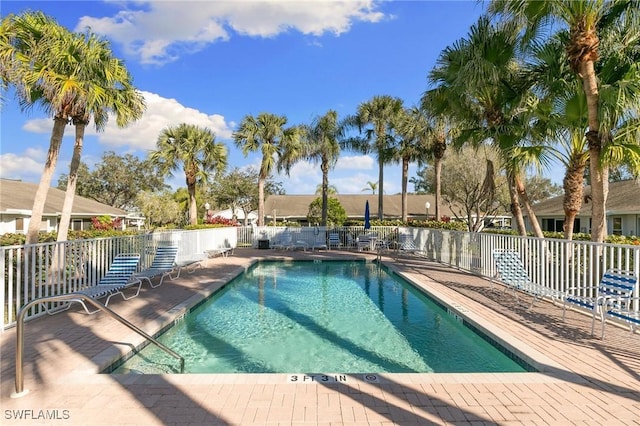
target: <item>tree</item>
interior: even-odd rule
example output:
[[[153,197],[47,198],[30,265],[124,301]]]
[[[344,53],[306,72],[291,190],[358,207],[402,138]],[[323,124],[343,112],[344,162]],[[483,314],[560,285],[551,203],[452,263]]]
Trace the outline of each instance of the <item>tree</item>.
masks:
[[[126,209],[133,209],[136,205],[136,196],[143,191],[163,191],[169,189],[158,169],[148,160],[142,160],[132,154],[118,155],[112,151],[108,151],[103,154],[100,162],[96,164],[94,170],[90,171],[87,165],[81,162],[78,171],[78,179],[77,194],[117,208]],[[66,189],[68,176],[63,173],[58,179],[58,189]]]
[[[327,226],[341,226],[347,219],[346,211],[337,198],[333,197],[328,197],[328,203]],[[307,219],[309,223],[319,223],[322,212],[322,198],[317,198],[310,204]]]
[[[175,195],[165,190],[161,192],[141,191],[136,195],[135,203],[146,218],[145,227],[150,228],[164,226],[172,224],[180,224],[182,216],[182,209],[180,205],[175,199]]]
[[[374,196],[378,188],[378,182],[375,182],[367,181],[367,188],[363,188],[361,192],[370,191]]]
[[[238,127],[237,131],[233,133],[233,138],[236,145],[241,148],[245,157],[251,152],[261,151],[262,157],[259,173],[258,186],[259,199],[258,212],[258,226],[264,226],[264,212],[265,182],[275,168],[279,172],[284,171],[288,174],[293,159],[300,158],[301,141],[302,131],[296,127],[285,128],[288,119],[284,116],[280,116],[268,113],[261,113],[256,117],[249,115],[245,116]]]
[[[631,65],[638,60],[637,46],[640,12],[637,1],[619,0],[610,1],[592,0],[555,0],[542,2],[529,0],[517,1],[493,0],[488,8],[491,13],[502,14],[525,24],[528,35],[539,34],[543,28],[558,22],[564,23],[569,30],[569,35],[564,46],[571,69],[582,79],[582,89],[586,97],[588,130],[585,134],[589,149],[589,164],[591,180],[592,212],[592,241],[603,242],[606,235],[606,202],[608,194],[608,167],[605,160],[609,146],[616,137],[612,130],[620,125],[622,115],[626,113],[637,114],[638,78],[637,66]],[[601,57],[601,37],[607,34],[614,34],[620,31],[624,32],[625,38],[619,38],[615,51],[614,68],[598,68],[597,64]],[[628,84],[619,87],[623,90],[610,90],[602,85],[602,72],[613,71],[626,79]]]
[[[501,22],[494,25],[487,17],[482,17],[471,28],[467,36],[459,40],[441,52],[436,65],[429,75],[429,80],[435,87],[423,95],[423,101],[428,100],[433,111],[455,118],[461,129],[454,142],[458,146],[470,143],[479,146],[489,139],[501,154],[500,164],[506,169],[510,189],[512,212],[521,236],[526,234],[520,201],[524,205],[536,236],[542,237],[542,231],[527,196],[523,182],[524,170],[532,165],[539,166],[545,158],[543,149],[530,143],[529,124],[536,99],[531,89],[531,82],[521,78],[522,73],[518,55],[519,29],[514,22]],[[492,183],[486,180],[488,190]]]
[[[442,180],[443,198],[457,219],[467,222],[469,231],[474,232],[482,229],[485,219],[495,216],[497,212],[507,207],[509,203],[508,187],[505,176],[499,175],[491,176],[495,183],[495,188],[491,191],[487,191],[485,183],[487,176],[492,174],[492,170],[488,170],[490,164],[501,162],[499,155],[489,144],[478,148],[467,147],[455,152],[450,153],[443,159],[443,171]],[[426,175],[427,179],[431,180],[432,176]],[[433,169],[429,169],[429,173],[433,173]]]
[[[312,162],[320,164],[322,175],[322,211],[320,225],[327,226],[327,219],[329,188],[328,174],[330,169],[334,167],[338,159],[340,152],[339,140],[343,137],[343,126],[339,123],[337,112],[333,110],[330,110],[323,116],[316,117],[310,127],[307,128],[307,141],[303,149],[305,158]]]
[[[433,132],[429,119],[425,113],[420,109],[414,107],[406,110],[398,116],[397,131],[401,138],[400,144],[396,152],[397,158],[399,158],[402,164],[402,180],[401,184],[402,192],[402,221],[407,223],[407,189],[409,164],[416,161],[419,165],[423,164],[427,158],[426,154],[431,148],[429,142],[431,140]],[[436,219],[438,216],[439,211],[436,207]]]
[[[338,194],[338,190],[336,186],[332,185],[328,185],[327,188],[327,194],[330,195],[334,195]],[[324,185],[321,183],[316,186],[315,194],[318,195],[318,194],[322,194]]]
[[[211,171],[215,174],[223,172],[226,167],[227,159],[226,145],[215,141],[215,135],[210,129],[183,123],[177,126],[165,128],[161,133],[157,142],[157,150],[151,152],[149,158],[160,170],[163,175],[170,175],[172,171],[178,169],[181,163],[185,176],[186,184],[189,196],[189,223],[193,225],[197,224],[198,218],[196,196],[196,186],[206,181]]]
[[[109,112],[115,113],[117,126],[123,126],[141,117],[144,110],[144,102],[141,94],[133,87],[131,77],[123,63],[113,56],[108,42],[90,33],[71,33],[41,12],[29,12],[19,16],[11,15],[3,20],[2,26],[3,40],[0,44],[0,57],[3,80],[14,86],[23,110],[39,104],[54,117],[54,121],[47,161],[36,195],[27,233],[26,243],[36,243],[47,193],[57,161],[65,127],[68,122],[74,123],[76,131],[73,157],[68,177],[67,189],[58,234],[58,241],[66,240],[75,191],[85,128],[92,118],[98,132],[105,127]]]
[[[375,96],[370,100],[359,105],[356,114],[345,119],[345,125],[357,128],[360,134],[364,134],[364,138],[351,138],[343,141],[342,146],[364,153],[374,152],[377,156],[379,169],[378,190],[378,217],[381,221],[384,216],[383,207],[384,165],[389,163],[394,158],[395,152],[393,144],[394,140],[392,133],[398,117],[403,111],[403,100],[385,95],[383,96]]]
[[[529,199],[533,205],[541,201],[561,195],[563,192],[562,187],[554,183],[548,178],[538,175],[534,175],[530,176],[528,174],[525,178],[525,184],[528,190]]]

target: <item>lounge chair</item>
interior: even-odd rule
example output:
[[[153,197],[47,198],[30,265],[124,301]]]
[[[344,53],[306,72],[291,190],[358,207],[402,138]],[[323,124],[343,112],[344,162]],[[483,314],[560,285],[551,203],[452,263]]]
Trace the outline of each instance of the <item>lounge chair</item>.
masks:
[[[280,238],[275,239],[273,245],[272,243],[272,248],[275,249],[287,249],[291,246],[292,242],[292,236],[290,232],[286,231],[279,237]]]
[[[148,282],[151,288],[155,288],[162,285],[164,278],[168,277],[172,280],[178,277],[171,277],[171,274],[179,268],[176,262],[176,258],[178,250],[178,246],[159,246],[156,249],[151,265],[146,269],[140,272],[134,274],[134,277]],[[160,276],[159,284],[154,285],[152,279],[158,276]]]
[[[640,298],[632,298],[627,301],[627,303],[613,303],[611,307],[607,310],[606,315],[617,320],[621,320],[629,325],[631,333],[634,333],[636,327],[640,326],[640,311],[634,310],[632,308],[632,301],[640,301]],[[603,321],[602,325],[601,338],[604,338],[604,328],[605,322]]]
[[[316,236],[316,240],[312,243],[311,249],[312,251],[317,250],[328,250],[328,247],[326,239],[326,233],[322,232]]]
[[[222,246],[212,249],[205,250],[205,252],[209,258],[212,258],[218,256],[216,255],[221,255],[222,257],[226,257],[230,254],[233,254],[234,250],[234,248],[230,245],[228,241],[225,241],[225,242]]]
[[[286,249],[289,250],[303,249],[306,252],[307,249],[309,249],[309,245],[306,241],[302,240],[296,240],[296,242],[289,245]]]
[[[362,234],[357,239],[357,247],[358,251],[369,250],[374,250],[376,246],[376,241],[377,237],[372,234]]]
[[[605,273],[597,286],[578,286],[567,288],[563,306],[563,320],[564,322],[567,305],[573,305],[581,307],[591,311],[592,315],[592,328],[591,333],[594,334],[596,316],[600,316],[602,323],[602,336],[604,333],[604,327],[605,313],[612,307],[612,316],[623,315],[629,305],[638,281],[637,277],[630,271],[611,269],[605,272]]]
[[[535,301],[544,297],[550,297],[555,303],[555,299],[562,299],[562,293],[551,288],[533,282],[530,278],[517,252],[508,250],[496,249],[493,252],[493,257],[496,269],[496,275],[490,279],[490,286],[492,290],[494,281],[501,283],[505,286],[504,291],[508,289],[513,290],[514,297],[518,300],[518,292],[520,291],[532,296],[532,301],[528,308],[532,307]]]
[[[134,276],[140,260],[140,254],[136,253],[118,254],[112,262],[106,274],[100,279],[96,285],[84,289],[78,292],[95,299],[98,299],[106,296],[107,298],[104,305],[107,306],[112,296],[119,294],[126,300],[138,296],[142,284],[142,280]],[[137,285],[136,293],[127,297],[123,291]],[[99,310],[90,311],[85,304],[81,302],[86,312],[92,314]]]
[[[328,236],[328,245],[329,249],[334,248],[338,248],[342,247],[342,245],[339,234],[334,232],[330,232]]]
[[[408,234],[399,234],[398,250],[402,252],[411,253],[415,253],[418,249],[412,236]]]

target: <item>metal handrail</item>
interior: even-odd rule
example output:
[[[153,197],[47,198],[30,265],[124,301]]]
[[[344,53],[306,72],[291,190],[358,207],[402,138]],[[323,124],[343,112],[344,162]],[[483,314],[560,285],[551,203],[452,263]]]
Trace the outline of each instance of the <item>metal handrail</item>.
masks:
[[[106,313],[124,325],[128,327],[148,340],[173,357],[180,361],[180,372],[184,373],[184,358],[160,342],[104,305],[87,295],[80,293],[71,293],[69,294],[45,297],[31,301],[22,307],[17,315],[16,326],[16,361],[15,392],[11,394],[11,398],[17,398],[28,394],[29,390],[24,388],[23,360],[24,344],[24,318],[28,309],[37,304],[48,302],[52,302],[65,301],[70,303],[75,302],[83,304],[87,302]]]

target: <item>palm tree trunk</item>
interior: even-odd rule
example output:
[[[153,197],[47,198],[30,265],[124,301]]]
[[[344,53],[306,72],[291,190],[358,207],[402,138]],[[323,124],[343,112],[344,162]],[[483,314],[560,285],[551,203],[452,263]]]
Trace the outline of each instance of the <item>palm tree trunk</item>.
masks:
[[[60,221],[58,229],[57,241],[60,242],[67,240],[76,189],[77,185],[78,171],[80,164],[81,157],[83,146],[83,142],[84,132],[86,124],[80,122],[75,124],[75,141],[73,154],[69,172],[63,207]]]
[[[65,127],[68,121],[65,117],[55,116],[54,121],[47,158],[45,165],[35,197],[26,237],[26,244],[33,244],[38,242],[38,237],[47,196],[53,174],[55,170],[64,133]]]
[[[515,181],[517,192],[519,197],[522,201],[530,221],[531,225],[534,235],[539,238],[544,238],[544,236],[534,211],[528,198],[524,184],[520,176],[515,174]]]
[[[322,202],[321,223],[322,227],[327,225],[328,208],[328,179],[329,163],[324,158],[321,164],[322,178]]]
[[[518,195],[517,188],[513,174],[510,171],[508,174],[508,179],[509,193],[511,201],[511,211],[514,219],[516,223],[516,229],[519,235],[526,236],[526,229],[523,217]]]
[[[436,158],[434,162],[435,182],[435,220],[439,221],[441,217],[440,211],[441,199],[441,191],[442,193],[441,184],[442,160],[442,158]]]
[[[405,224],[407,221],[407,208],[408,204],[407,189],[408,176],[409,160],[406,156],[402,160],[402,203],[402,220]]]
[[[563,209],[565,213],[563,228],[564,238],[568,240],[572,240],[574,226],[575,220],[582,206],[583,198],[583,187],[585,164],[569,164],[567,168],[563,182],[564,193],[563,204]]]
[[[379,154],[379,173],[378,188],[379,192],[378,197],[378,219],[381,220],[383,219],[383,177],[384,173],[383,170],[384,166],[382,157]]]
[[[587,101],[588,118],[589,130],[586,135],[589,147],[590,162],[592,212],[591,241],[598,242],[603,242],[607,234],[606,225],[606,202],[608,194],[608,167],[601,165],[601,157],[604,140],[599,128],[598,110],[599,96],[597,83],[593,61],[582,61],[580,68],[580,73],[583,78],[583,87]]]
[[[195,181],[191,182],[191,180],[187,185],[188,192],[189,196],[189,220],[191,225],[197,225],[198,221],[197,205],[196,198],[196,188]]]
[[[258,226],[264,226],[264,187],[266,178],[261,175],[258,180]],[[276,225],[274,222],[274,226]]]

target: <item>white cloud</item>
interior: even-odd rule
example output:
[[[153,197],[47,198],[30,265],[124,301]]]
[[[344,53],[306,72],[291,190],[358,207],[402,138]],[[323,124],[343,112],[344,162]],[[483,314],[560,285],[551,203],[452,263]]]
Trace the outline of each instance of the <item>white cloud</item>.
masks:
[[[43,171],[43,165],[46,158],[46,152],[41,150],[29,148],[22,154],[8,153],[0,155],[0,177],[8,179],[12,179],[39,178]]]
[[[199,51],[209,44],[230,39],[231,32],[258,37],[273,37],[281,33],[293,30],[305,35],[320,36],[326,33],[339,35],[349,30],[354,22],[378,22],[384,18],[384,14],[378,11],[375,0],[344,0],[340,1],[310,0],[304,1],[270,0],[253,1],[237,0],[233,1],[195,1],[189,2],[167,1],[128,2],[129,9],[121,11],[111,17],[96,17],[84,16],[79,21],[75,31],[82,31],[88,27],[95,33],[106,35],[115,42],[123,45],[128,54],[138,57],[140,62],[148,64],[163,64],[177,59],[182,53]]]
[[[133,151],[138,150],[145,151],[155,149],[158,136],[163,129],[169,126],[173,126],[183,123],[193,124],[211,129],[216,135],[216,140],[229,139],[232,133],[231,127],[225,122],[224,117],[218,114],[209,115],[195,109],[184,106],[174,99],[168,99],[149,92],[143,92],[147,108],[142,118],[136,122],[125,128],[119,128],[114,117],[110,118],[103,132],[97,133],[92,125],[86,126],[85,137],[97,136],[99,142],[108,150],[115,150],[123,147]],[[37,133],[50,133],[52,128],[52,120],[49,118],[28,120],[22,128],[27,131]],[[73,136],[73,131],[66,130],[65,137]]]
[[[375,168],[377,171],[377,164],[376,160],[372,157],[368,155],[362,155],[358,156],[340,156],[336,164],[335,170],[372,170]]]

